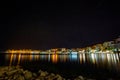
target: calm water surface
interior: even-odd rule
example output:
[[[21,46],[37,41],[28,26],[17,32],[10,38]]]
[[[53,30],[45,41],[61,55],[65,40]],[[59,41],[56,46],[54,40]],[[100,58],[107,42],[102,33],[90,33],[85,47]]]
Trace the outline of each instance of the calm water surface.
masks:
[[[0,54],[0,59],[1,63],[0,66],[9,65],[18,65],[22,66],[26,69],[30,70],[34,72],[38,71],[40,69],[50,72],[57,73],[61,74],[63,77],[68,78],[72,78],[77,76],[80,75],[86,76],[92,78],[96,78],[100,77],[100,79],[111,78],[115,78],[119,79],[120,77],[120,53],[114,54],[106,53],[108,54],[102,53],[97,53],[87,54],[83,53],[79,54],[60,55],[56,54],[40,55],[32,55],[17,54],[8,53],[10,54],[2,54],[4,53]]]

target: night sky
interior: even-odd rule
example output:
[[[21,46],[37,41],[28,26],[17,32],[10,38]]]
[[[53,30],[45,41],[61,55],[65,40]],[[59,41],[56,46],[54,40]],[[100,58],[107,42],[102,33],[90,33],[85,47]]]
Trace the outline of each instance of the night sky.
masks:
[[[29,0],[29,1],[16,0],[16,2],[4,2],[1,6],[0,11],[1,9],[0,20],[0,49],[40,49],[59,48],[63,47],[68,48],[72,48],[83,47],[94,44],[98,43],[102,43],[102,42],[116,39],[120,34],[120,29],[119,31],[120,23],[120,14],[119,3],[114,1],[112,2],[109,0],[81,0],[78,2],[68,1],[64,2],[48,1],[43,2],[33,1]]]

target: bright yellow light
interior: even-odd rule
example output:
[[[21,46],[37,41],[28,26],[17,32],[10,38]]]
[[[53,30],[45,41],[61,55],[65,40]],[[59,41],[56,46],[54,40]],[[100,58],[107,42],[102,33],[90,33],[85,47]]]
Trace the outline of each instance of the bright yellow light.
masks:
[[[27,53],[31,53],[29,54],[36,53],[40,53],[40,51],[38,50],[23,50],[25,49],[21,50],[15,50],[11,49],[13,50],[7,50],[6,53],[22,53],[20,54],[24,53],[22,54]]]

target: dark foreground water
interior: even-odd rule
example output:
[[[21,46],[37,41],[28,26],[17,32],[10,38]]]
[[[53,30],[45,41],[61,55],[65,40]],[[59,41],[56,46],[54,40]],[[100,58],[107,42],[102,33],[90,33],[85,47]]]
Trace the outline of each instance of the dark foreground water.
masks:
[[[0,66],[6,66],[10,65],[10,66],[14,65],[18,65],[23,66],[24,69],[26,69],[30,70],[34,72],[36,72],[40,69],[47,71],[51,73],[57,73],[66,78],[71,78],[71,79],[76,77],[80,75],[90,78],[102,79],[106,79],[111,78],[117,79],[119,80],[120,78],[120,54],[114,54],[106,53],[108,54],[102,53],[86,54],[82,53],[78,55],[79,54],[63,55],[54,54],[42,55],[32,55],[16,54],[8,53],[10,54],[2,53],[0,55]]]

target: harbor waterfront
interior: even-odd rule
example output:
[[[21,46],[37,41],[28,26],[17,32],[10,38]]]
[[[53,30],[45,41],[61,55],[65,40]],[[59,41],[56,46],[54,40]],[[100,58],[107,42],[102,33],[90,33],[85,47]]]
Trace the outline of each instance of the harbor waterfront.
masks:
[[[64,0],[65,1],[57,0],[53,1],[53,0],[14,0],[10,0],[8,1],[2,0],[1,5],[0,11],[1,15],[0,16],[1,21],[0,26],[0,80],[120,80],[120,13],[119,9],[120,3],[115,0],[78,0],[78,2],[73,0],[68,0],[70,1]]]
[[[108,53],[112,54],[115,53],[119,53],[120,51],[120,49],[116,50],[115,48],[113,52],[113,50],[108,50],[102,51],[92,50],[88,51],[82,50],[79,51],[75,50],[71,51],[73,50],[65,51],[67,50],[64,51],[60,50],[62,51],[57,51],[57,49],[54,49],[54,51],[49,50],[45,51],[35,50],[10,50],[0,52],[2,53],[7,53],[20,54],[34,54],[32,55],[37,54],[79,54],[84,53],[85,54],[98,53]]]
[[[73,52],[72,53],[64,54],[45,54],[47,55],[43,54],[26,54],[28,53],[24,54],[19,54],[21,53],[15,54],[11,53],[9,54],[5,54],[5,60],[7,61],[11,61],[9,62],[10,64],[8,65],[12,65],[13,64],[14,66],[14,62],[18,64],[17,65],[21,64],[19,63],[25,60],[30,61],[40,61],[38,60],[42,61],[45,61],[55,63],[63,62],[61,63],[72,62],[77,62],[78,64],[89,63],[95,65],[97,65],[104,66],[102,64],[104,64],[108,67],[112,69],[114,67],[115,69],[119,69],[119,66],[118,68],[120,61],[120,53],[113,53],[115,54],[111,53],[93,53],[89,54],[85,53],[78,53],[80,54]]]
[[[10,66],[8,67],[17,66],[22,66],[23,68],[24,69],[29,71],[33,73],[35,73],[39,70],[41,69],[44,71],[46,71],[51,74],[53,73],[58,75],[54,76],[55,77],[59,75],[59,76],[61,79],[70,79],[79,80],[80,77],[81,79],[82,80],[92,79],[95,80],[119,80],[120,78],[120,42],[118,38],[117,41],[110,41],[99,44],[94,45],[83,48],[73,48],[69,49],[65,48],[56,48],[40,50],[26,49],[9,49],[5,51],[1,51],[0,54],[0,60],[2,61],[0,65],[1,66]],[[4,75],[2,75],[3,77],[1,78],[4,78]],[[44,77],[45,78],[48,76]]]
[[[27,54],[19,53],[1,53],[0,56],[0,60],[1,58],[3,62],[1,62],[0,66],[21,66],[25,69],[27,69],[33,72],[37,72],[40,69],[47,71],[51,73],[59,74],[65,78],[69,78],[71,79],[76,77],[80,75],[82,75],[89,78],[93,78],[98,80],[99,79],[103,79],[112,78],[114,80],[120,79],[120,74],[119,76],[120,70],[120,53],[109,53],[111,52],[103,53],[82,53],[72,52],[67,54],[63,53],[61,54],[56,53],[42,54],[37,54],[31,53],[33,54],[25,53]],[[117,74],[115,75],[113,77],[113,74]],[[101,77],[98,76],[101,75]]]

